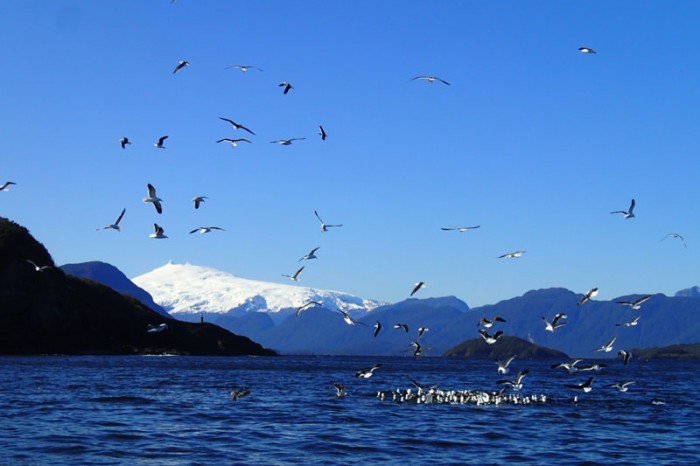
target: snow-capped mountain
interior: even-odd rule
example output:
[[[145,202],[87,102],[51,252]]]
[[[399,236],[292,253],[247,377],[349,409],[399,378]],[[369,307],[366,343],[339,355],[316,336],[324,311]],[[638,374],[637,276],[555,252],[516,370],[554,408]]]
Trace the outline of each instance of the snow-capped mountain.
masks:
[[[152,271],[132,279],[135,284],[149,292],[157,303],[175,317],[182,320],[198,320],[200,315],[225,314],[242,315],[251,312],[264,312],[269,314],[275,322],[280,320],[311,300],[323,303],[324,308],[332,310],[342,310],[355,314],[362,314],[386,303],[365,299],[341,292],[315,289],[311,288],[244,279],[216,269],[188,264],[179,264],[169,263]]]

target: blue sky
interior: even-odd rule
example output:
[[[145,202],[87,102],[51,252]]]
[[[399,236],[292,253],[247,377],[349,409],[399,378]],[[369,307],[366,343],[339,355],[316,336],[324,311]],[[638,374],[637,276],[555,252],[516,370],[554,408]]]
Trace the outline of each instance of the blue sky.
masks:
[[[307,263],[298,285],[337,290],[391,302],[405,299],[417,280],[428,284],[416,297],[456,295],[472,306],[493,303],[539,288],[562,286],[581,293],[598,286],[601,300],[633,293],[666,293],[699,284],[700,216],[696,216],[700,86],[700,55],[693,50],[700,41],[700,4],[696,2],[392,1],[383,2],[158,0],[110,1],[1,1],[0,6],[0,126],[2,134],[0,183],[10,179],[18,184],[0,195],[0,214],[27,227],[59,264],[97,260],[109,262],[133,278],[171,261],[214,267],[245,278],[286,283],[304,254],[319,245],[318,259]],[[162,216],[142,201],[151,182],[164,200]],[[632,198],[637,200],[636,218],[627,220],[608,212],[627,208]],[[114,221],[123,207],[127,209],[120,232],[95,230]],[[223,137],[249,137],[254,142],[233,147],[214,142]],[[218,117],[230,118],[254,130],[255,136],[233,130]],[[321,234],[314,209],[328,222],[345,226]],[[228,231],[190,236],[189,230],[212,224]],[[155,221],[166,229],[167,240],[148,239]],[[419,75],[438,75],[452,85],[410,80]],[[520,249],[529,251],[519,260],[496,259],[500,254]],[[461,234],[439,228],[478,224],[482,228]],[[263,68],[245,73],[225,67],[238,63]],[[291,146],[279,146],[268,141],[305,136]],[[190,199],[203,194],[210,199],[196,212]],[[669,232],[682,233],[689,247],[674,239],[660,241]],[[164,151],[152,146],[161,135],[169,135]],[[288,80],[295,88],[285,96],[277,84]],[[181,59],[192,64],[175,75],[171,72]],[[596,49],[596,56],[578,53],[580,45]],[[324,142],[316,134],[321,123],[330,137]],[[125,151],[118,144],[123,135],[133,142]]]

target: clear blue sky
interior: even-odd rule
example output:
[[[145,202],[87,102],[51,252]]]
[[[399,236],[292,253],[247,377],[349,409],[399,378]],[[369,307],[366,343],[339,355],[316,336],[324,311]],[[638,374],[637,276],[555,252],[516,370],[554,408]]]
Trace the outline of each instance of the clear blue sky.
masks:
[[[58,264],[96,260],[112,263],[132,278],[172,261],[215,267],[244,278],[289,283],[281,274],[295,272],[304,253],[319,245],[318,260],[308,262],[298,285],[337,290],[391,302],[405,299],[417,280],[428,284],[416,297],[455,295],[474,306],[514,297],[532,289],[562,286],[581,293],[597,285],[602,300],[632,293],[667,293],[699,283],[700,216],[694,211],[699,197],[700,89],[700,3],[688,1],[385,1],[237,1],[189,0],[75,1],[0,1],[0,183],[10,179],[18,184],[0,195],[0,214],[25,226],[47,247]],[[164,200],[162,216],[142,200],[150,181]],[[637,199],[636,218],[628,220],[608,212],[627,208],[632,197]],[[222,137],[249,137],[254,143],[232,147],[214,142]],[[127,209],[120,232],[95,230],[114,221],[123,207]],[[329,223],[343,223],[344,227],[321,234],[314,209]],[[228,117],[254,130],[257,136],[234,130],[217,117]],[[149,240],[154,221],[164,227],[169,240]],[[465,233],[443,232],[439,228],[479,224],[481,229]],[[190,236],[191,228],[214,225],[226,231]],[[419,75],[438,75],[452,85],[410,80]],[[518,248],[529,251],[520,260],[495,259]],[[306,136],[289,147],[270,144],[270,140]],[[237,63],[262,67],[245,73],[224,67]],[[673,231],[686,236],[687,250],[678,240],[660,238]],[[210,197],[196,212],[190,199],[198,194]],[[161,135],[169,135],[164,151],[152,146]],[[289,80],[295,88],[285,96],[277,84]],[[174,75],[171,71],[181,59],[192,64]],[[580,45],[596,49],[596,56],[578,53]],[[321,123],[330,137],[322,142],[316,133]],[[125,151],[118,144],[123,135],[133,142]]]

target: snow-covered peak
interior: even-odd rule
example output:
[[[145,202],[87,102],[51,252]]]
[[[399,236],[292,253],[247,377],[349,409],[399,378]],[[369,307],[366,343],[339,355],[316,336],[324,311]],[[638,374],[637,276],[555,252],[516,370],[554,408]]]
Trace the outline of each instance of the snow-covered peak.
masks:
[[[311,300],[322,302],[325,308],[333,310],[358,311],[369,311],[384,303],[360,298],[346,293],[244,279],[216,269],[188,264],[177,264],[170,262],[165,265],[152,271],[132,279],[135,284],[149,292],[156,302],[172,314],[223,314],[236,311],[276,313],[301,306]]]

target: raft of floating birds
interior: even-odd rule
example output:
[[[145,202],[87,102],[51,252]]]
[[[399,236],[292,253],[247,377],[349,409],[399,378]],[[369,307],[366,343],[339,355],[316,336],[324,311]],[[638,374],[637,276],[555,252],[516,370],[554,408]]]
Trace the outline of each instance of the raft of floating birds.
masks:
[[[395,403],[436,404],[463,404],[486,405],[515,404],[523,405],[542,404],[552,400],[546,395],[542,394],[525,395],[512,392],[507,393],[503,390],[492,392],[466,389],[462,390],[442,390],[432,387],[426,390],[419,388],[415,390],[409,388],[405,390],[398,389],[391,391],[377,391],[377,398],[381,401],[391,401]]]

